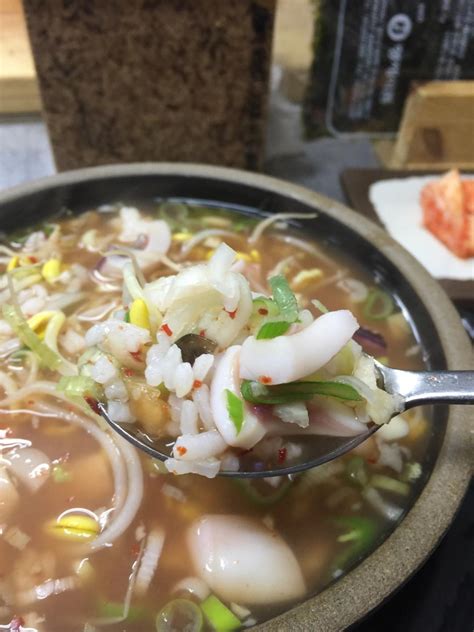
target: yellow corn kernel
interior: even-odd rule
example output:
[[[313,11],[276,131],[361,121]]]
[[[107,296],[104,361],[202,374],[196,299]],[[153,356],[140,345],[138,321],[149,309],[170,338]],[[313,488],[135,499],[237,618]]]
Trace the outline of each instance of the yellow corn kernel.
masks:
[[[45,332],[46,326],[49,321],[57,312],[53,311],[47,311],[47,310],[38,313],[30,318],[27,322],[29,327],[41,338],[43,338]]]
[[[80,542],[93,539],[100,533],[100,527],[98,522],[89,515],[79,514],[67,514],[60,517],[59,519],[48,522],[45,527],[46,532],[50,535],[54,537],[62,540]]]
[[[150,324],[148,312],[148,309],[145,302],[141,299],[135,299],[130,307],[129,313],[130,323],[137,326],[145,329],[150,330]]]
[[[172,239],[175,241],[179,242],[183,242],[188,240],[192,237],[192,233],[184,232],[177,232],[172,235]]]
[[[321,279],[324,275],[323,271],[319,268],[313,268],[309,269],[303,270],[296,274],[291,283],[291,285],[294,290],[298,290],[302,289],[314,281]]]
[[[42,275],[45,280],[50,283],[54,282],[61,273],[61,264],[60,260],[56,259],[51,259],[43,264],[41,272]]]
[[[16,268],[19,264],[19,257],[15,255],[10,260],[6,268],[7,272],[9,272]]]
[[[259,251],[255,249],[252,249],[250,253],[251,257],[254,262],[258,263],[261,261],[261,257]]]
[[[252,261],[252,257],[248,254],[240,251],[237,251],[236,255],[236,259],[238,260],[242,260],[246,262],[250,262]]]

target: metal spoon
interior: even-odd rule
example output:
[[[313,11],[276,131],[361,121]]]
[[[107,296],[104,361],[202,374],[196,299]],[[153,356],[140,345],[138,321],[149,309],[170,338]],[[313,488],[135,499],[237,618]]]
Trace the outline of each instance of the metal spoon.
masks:
[[[397,414],[416,406],[432,404],[474,404],[474,371],[409,371],[389,368],[375,360],[379,386],[389,393],[398,396],[401,401],[401,406]],[[334,459],[353,449],[377,431],[381,427],[373,423],[366,432],[351,437],[317,436],[311,443],[311,455],[304,460],[289,467],[278,467],[257,471],[252,470],[219,472],[219,476],[250,478],[276,476],[292,474],[312,468]],[[133,424],[120,424],[111,420],[104,405],[99,404],[101,415],[114,430],[135,446],[153,457],[162,461],[166,460],[171,454],[172,443],[168,444],[157,442]]]

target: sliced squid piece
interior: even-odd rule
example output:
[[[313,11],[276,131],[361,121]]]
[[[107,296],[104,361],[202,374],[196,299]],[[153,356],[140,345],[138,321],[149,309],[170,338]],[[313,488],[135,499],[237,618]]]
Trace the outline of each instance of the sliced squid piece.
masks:
[[[0,524],[7,522],[12,513],[14,512],[18,505],[20,499],[19,494],[5,467],[0,467]]]
[[[240,361],[240,377],[245,379],[259,380],[264,376],[269,384],[282,384],[301,379],[315,372],[333,358],[352,337],[359,327],[356,319],[349,310],[339,310],[323,314],[303,330],[291,335],[281,336],[268,340],[257,340],[254,336],[250,337],[243,343]]]
[[[272,418],[266,418],[264,422],[267,433],[272,436],[293,436],[295,437],[304,435],[345,436],[356,436],[367,431],[367,425],[360,421],[354,409],[339,402],[329,400],[327,401],[316,400],[307,402],[309,417],[309,423],[307,427],[299,427],[293,423],[284,422],[277,420],[276,416]]]
[[[34,493],[38,491],[49,478],[51,470],[51,462],[47,455],[35,448],[19,448],[11,451],[3,458],[9,470],[30,492]]]
[[[226,515],[207,515],[194,522],[188,530],[187,541],[196,574],[221,598],[227,601],[248,605],[262,605],[287,601],[303,597],[306,591],[305,582],[297,559],[285,541],[274,531],[267,528],[264,524],[249,518]]]
[[[239,387],[239,359],[241,350],[241,346],[235,345],[227,349],[217,360],[210,390],[210,403],[214,421],[220,433],[228,445],[249,449],[253,447],[265,434],[265,426],[247,403],[243,399],[244,419],[243,424],[239,434],[229,414],[227,406],[227,389],[241,398]]]

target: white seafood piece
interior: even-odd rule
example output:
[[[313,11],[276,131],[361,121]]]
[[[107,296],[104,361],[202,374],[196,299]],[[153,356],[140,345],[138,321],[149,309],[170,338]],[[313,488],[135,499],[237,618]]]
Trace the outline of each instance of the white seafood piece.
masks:
[[[164,462],[166,467],[169,472],[178,475],[194,473],[209,478],[214,478],[219,472],[221,465],[220,460],[214,457],[209,457],[211,458],[194,461],[186,461],[173,458],[169,458]]]
[[[239,274],[230,271],[229,261],[235,256],[235,251],[222,243],[208,264],[198,264],[182,270],[176,275],[159,279],[147,285],[144,290],[146,296],[160,311],[165,313],[165,321],[172,333],[170,341],[174,341],[183,335],[192,331],[206,330],[206,336],[217,342],[219,346],[226,347],[234,341],[250,317],[252,309],[252,300],[248,282]]]
[[[165,254],[168,250],[171,244],[171,232],[167,223],[162,220],[152,220],[142,217],[138,209],[131,207],[121,207],[120,216],[122,223],[122,230],[118,238],[124,242],[132,242],[144,236],[148,239],[144,250],[134,250],[135,254],[139,257],[145,253],[150,254]]]
[[[347,436],[355,436],[367,431],[367,425],[361,422],[353,409],[340,402],[333,400],[322,401],[321,399],[307,402],[309,417],[309,423],[307,427],[299,427],[294,423],[283,422],[274,418],[263,421],[268,434],[274,436],[293,436],[295,437],[304,435]]]
[[[18,505],[20,500],[20,496],[5,467],[0,467],[0,524],[6,523],[13,512],[14,512]]]
[[[132,324],[114,320],[109,320],[93,326],[86,333],[85,339],[88,346],[92,346],[97,345],[104,351],[111,354],[122,364],[131,368],[135,368],[138,362],[131,354],[141,350],[141,347],[151,341],[150,331]]]
[[[178,459],[185,461],[189,461],[202,460],[217,456],[223,452],[228,446],[216,428],[202,433],[193,435],[189,434],[178,437],[173,448],[173,456]]]
[[[51,471],[51,462],[48,456],[43,452],[34,448],[22,448],[13,450],[3,457],[9,472],[13,474],[30,492],[34,493],[38,491],[48,479]]]
[[[227,405],[227,389],[240,398],[239,385],[239,360],[241,352],[241,346],[235,345],[227,349],[217,360],[210,390],[210,402],[215,424],[228,445],[249,449],[253,447],[265,434],[265,427],[261,420],[253,413],[249,405],[243,400],[244,418],[243,424],[239,433],[230,417]]]
[[[243,343],[240,361],[240,376],[245,379],[258,380],[263,376],[270,379],[272,384],[282,384],[301,379],[315,372],[327,363],[348,342],[359,327],[357,321],[349,310],[339,310],[324,314],[317,319],[304,329],[294,334],[281,336],[268,340],[257,340],[254,336],[250,337]]]
[[[328,400],[324,402],[312,401],[308,402],[308,407],[310,423],[306,430],[308,434],[335,436],[355,436],[367,431],[367,425],[359,420],[355,411],[348,406],[340,402],[333,400]]]
[[[282,602],[303,597],[306,591],[305,582],[298,561],[287,544],[278,534],[261,523],[248,518],[228,515],[207,515],[194,522],[188,531],[187,540],[196,574],[203,579],[213,592],[226,601],[241,603],[247,605],[261,605]]]

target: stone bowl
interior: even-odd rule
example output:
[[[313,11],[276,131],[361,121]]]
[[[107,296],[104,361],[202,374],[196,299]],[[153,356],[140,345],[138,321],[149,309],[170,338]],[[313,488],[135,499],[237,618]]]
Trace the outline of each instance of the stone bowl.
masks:
[[[202,200],[245,211],[300,212],[318,212],[318,218],[305,223],[305,227],[317,237],[348,252],[381,279],[406,310],[427,359],[427,369],[472,369],[471,346],[455,309],[440,286],[423,267],[382,229],[340,203],[311,191],[277,179],[229,169],[187,164],[132,164],[84,169],[65,173],[11,189],[0,193],[0,230],[7,230],[27,226],[64,207],[77,211],[118,200],[123,202],[168,197]],[[434,550],[450,524],[466,490],[471,475],[473,418],[468,406],[436,407],[433,417],[433,430],[426,473],[411,507],[384,542],[348,573],[321,592],[281,615],[256,627],[260,631],[270,632],[319,630],[325,632],[344,629],[363,618],[406,582]]]

